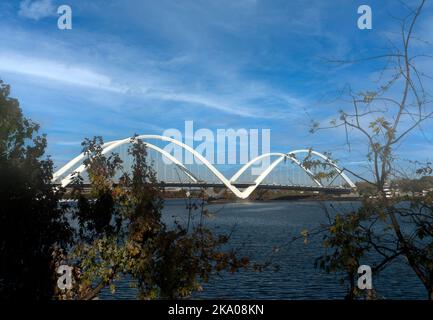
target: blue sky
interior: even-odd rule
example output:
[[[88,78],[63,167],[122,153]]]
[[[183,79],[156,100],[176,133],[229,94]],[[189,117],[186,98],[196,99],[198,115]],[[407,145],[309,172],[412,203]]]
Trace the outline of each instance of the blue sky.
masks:
[[[351,66],[339,66],[325,62],[324,58],[351,58],[386,53],[389,38],[394,39],[399,26],[392,17],[404,14],[404,7],[396,0],[367,0],[359,1],[339,0],[283,1],[277,0],[163,1],[119,0],[108,1],[52,0],[22,1],[2,0],[0,4],[0,77],[12,86],[12,95],[18,98],[26,115],[41,124],[43,132],[48,134],[49,152],[58,167],[80,151],[80,143],[84,137],[102,135],[106,141],[130,136],[136,133],[160,134],[169,127],[183,130],[184,120],[194,120],[195,128],[271,128],[271,150],[285,152],[294,149],[311,147],[318,151],[330,151],[343,165],[359,170],[364,160],[365,147],[356,137],[350,153],[345,145],[345,135],[341,130],[321,132],[313,135],[309,133],[310,120],[329,121],[342,106],[334,99],[347,83],[360,90],[371,88],[381,64],[373,63]],[[422,134],[419,130],[408,137],[399,152],[407,159],[427,160],[433,150],[431,123],[426,123]],[[433,7],[429,1],[416,30],[417,35],[433,42]],[[57,28],[57,7],[62,4],[71,5],[73,12],[73,30],[62,31]],[[356,23],[358,18],[357,9],[360,4],[369,4],[373,11],[373,30],[359,30]],[[433,68],[432,62],[424,62],[423,69]],[[418,1],[405,1],[411,6]]]

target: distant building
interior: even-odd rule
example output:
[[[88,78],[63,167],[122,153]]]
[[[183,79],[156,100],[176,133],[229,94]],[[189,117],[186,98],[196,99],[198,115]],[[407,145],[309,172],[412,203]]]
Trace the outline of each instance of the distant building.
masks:
[[[393,196],[393,192],[388,183],[385,183],[383,189],[386,198],[392,198]]]
[[[431,189],[423,190],[422,193],[423,198],[424,197],[428,195],[429,193],[433,192],[433,188],[429,188]]]

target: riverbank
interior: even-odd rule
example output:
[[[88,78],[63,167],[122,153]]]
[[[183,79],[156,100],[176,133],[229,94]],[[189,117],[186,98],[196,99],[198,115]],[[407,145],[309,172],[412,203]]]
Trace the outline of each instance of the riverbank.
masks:
[[[341,197],[335,196],[316,196],[304,195],[306,196],[300,195],[291,195],[287,196],[283,196],[274,198],[262,199],[244,199],[246,200],[240,199],[212,199],[207,202],[214,203],[226,203],[259,202],[268,202],[289,201],[312,201],[310,202],[329,201],[341,202],[350,201],[361,201],[363,197],[355,196],[347,196]]]

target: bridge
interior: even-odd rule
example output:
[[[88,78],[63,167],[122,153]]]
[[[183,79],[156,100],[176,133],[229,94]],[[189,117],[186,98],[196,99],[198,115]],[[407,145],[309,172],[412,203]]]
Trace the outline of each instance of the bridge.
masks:
[[[131,163],[127,148],[134,141],[141,140],[147,148],[149,161],[157,175],[158,184],[168,187],[185,188],[228,188],[237,198],[246,199],[257,189],[273,189],[322,192],[339,194],[352,192],[357,187],[335,162],[323,154],[313,150],[307,149],[294,150],[287,153],[265,153],[252,159],[240,168],[218,168],[199,152],[190,146],[170,137],[155,135],[141,135],[134,138],[129,138],[107,142],[102,147],[102,154],[107,155],[114,152],[119,154],[125,164]],[[67,187],[72,181],[76,174],[84,175],[86,168],[83,162],[86,156],[82,153],[74,158],[54,173],[52,182]],[[307,168],[297,155],[303,155],[317,158],[325,166],[331,169],[335,174],[331,177],[319,179],[317,173],[317,168]],[[157,143],[170,144],[179,147],[194,158],[195,164],[185,164]],[[266,159],[270,159],[269,166],[256,175],[252,174],[252,168]],[[227,178],[228,174],[232,178]]]

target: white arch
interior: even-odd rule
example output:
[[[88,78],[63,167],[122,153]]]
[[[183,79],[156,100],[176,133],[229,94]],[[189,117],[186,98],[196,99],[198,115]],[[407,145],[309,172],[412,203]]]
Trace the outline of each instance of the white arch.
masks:
[[[238,171],[234,174],[230,180],[231,184],[232,183],[236,182],[243,173],[256,162],[264,158],[274,156],[279,156],[279,158],[272,163],[255,181],[260,181],[259,183],[263,181],[270,172],[282,161],[286,158],[290,159],[292,161],[299,166],[309,175],[310,175],[313,180],[318,186],[323,187],[321,183],[315,178],[313,173],[308,169],[303,166],[301,162],[289,154],[279,153],[266,153],[255,158],[250,161],[246,164]]]
[[[140,135],[135,138],[144,140],[147,139],[152,139],[170,142],[174,144],[179,146],[192,154],[212,172],[220,181],[238,197],[244,199],[248,197],[251,193],[242,192],[237,188],[230,183],[225,176],[220,173],[208,160],[195,150],[191,147],[183,143],[172,138],[156,135]],[[125,143],[125,140],[122,140],[109,146],[108,148],[114,148],[119,146]]]
[[[170,142],[177,145],[186,150],[192,154],[210,170],[218,179],[238,197],[244,199],[248,197],[252,191],[248,193],[242,192],[234,186],[211,164],[199,153],[189,146],[183,143],[171,138],[163,136],[155,135],[141,135],[136,137],[136,139],[144,140],[147,139],[152,139]],[[103,149],[102,154],[105,154],[114,149],[130,142],[131,138],[121,140],[113,141],[103,145]],[[65,172],[76,164],[81,160],[84,159],[84,154],[81,154],[68,163],[62,168],[57,172],[53,175],[57,178],[62,174],[58,172]],[[74,173],[82,173],[85,169],[85,165],[80,165],[75,171],[61,181],[61,186],[67,186],[72,180]],[[167,154],[164,150],[158,148],[160,151],[159,152]],[[53,179],[54,181],[58,179]]]
[[[53,174],[53,181],[56,181],[59,177],[65,173],[74,166],[82,160],[84,159],[84,153],[81,153],[70,161],[60,169]],[[112,141],[104,144],[102,146],[103,149],[116,142],[117,141]]]
[[[340,168],[327,157],[317,152],[309,150],[296,150],[286,154],[278,153],[271,153],[262,155],[252,160],[245,165],[229,180],[222,174],[203,156],[191,147],[179,141],[168,137],[156,135],[141,135],[134,138],[141,140],[152,139],[169,142],[179,146],[192,154],[203,164],[229,189],[238,197],[242,199],[246,199],[283,159],[288,158],[302,168],[308,174],[312,177],[316,184],[323,187],[319,181],[314,178],[314,174],[308,169],[303,166],[301,162],[291,155],[304,152],[310,152],[320,157],[335,167],[340,174],[352,188],[356,188],[353,183],[343,172]],[[279,158],[275,161],[254,181],[254,185],[247,187],[243,192],[232,184],[253,164],[257,161],[268,156],[279,156]],[[144,142],[146,146],[158,152],[166,157],[184,171],[187,176],[194,182],[198,182],[198,179],[194,177],[180,161],[164,150],[148,142]],[[53,183],[59,179],[58,178],[85,158],[83,153],[70,161],[53,175]],[[118,140],[105,143],[102,147],[103,149],[102,154],[106,154],[112,150],[125,144],[130,143],[132,138]],[[82,164],[72,173],[61,180],[61,185],[64,187],[70,184],[75,173],[82,173],[86,167]]]
[[[152,144],[145,142],[143,142],[147,147],[156,151],[164,156],[169,160],[179,167],[193,182],[198,182],[198,180],[180,161],[169,153],[162,149]],[[70,169],[79,162],[84,159],[85,155],[83,153],[78,156],[69,162],[59,170],[53,175],[53,182],[57,181],[59,177]],[[61,180],[62,188],[70,184],[74,176],[74,174],[81,173],[85,170],[85,165],[81,165],[67,176]],[[112,141],[107,143],[102,146],[103,149],[102,154],[106,154],[107,153],[116,147],[116,146],[109,148],[108,147],[115,144],[115,143],[122,142],[126,140],[131,141],[130,139],[120,140]]]
[[[335,168],[340,176],[348,183],[350,187],[355,189],[357,187],[356,186],[351,180],[343,171],[343,169],[339,168],[335,162],[331,159],[323,154],[313,150],[306,149],[302,149],[300,150],[296,150],[289,152],[289,154],[306,153],[310,153],[315,155],[325,160],[327,163]]]
[[[294,162],[303,169],[306,173],[310,175],[313,180],[320,186],[323,187],[323,186],[318,180],[314,178],[314,174],[308,169],[297,159],[293,155],[300,153],[310,153],[315,155],[325,160],[327,163],[335,168],[340,176],[348,183],[351,188],[356,188],[356,186],[344,172],[331,159],[320,153],[313,150],[302,149],[300,150],[294,150],[286,154],[280,153],[269,153],[261,155],[253,159],[246,164],[237,172],[233,176],[230,180],[231,184],[232,183],[236,182],[239,177],[250,167],[255,163],[260,160],[267,157],[274,156],[280,156],[280,158],[274,161],[259,177],[256,181],[263,175],[266,177],[268,173],[274,169],[284,158],[287,158]]]

